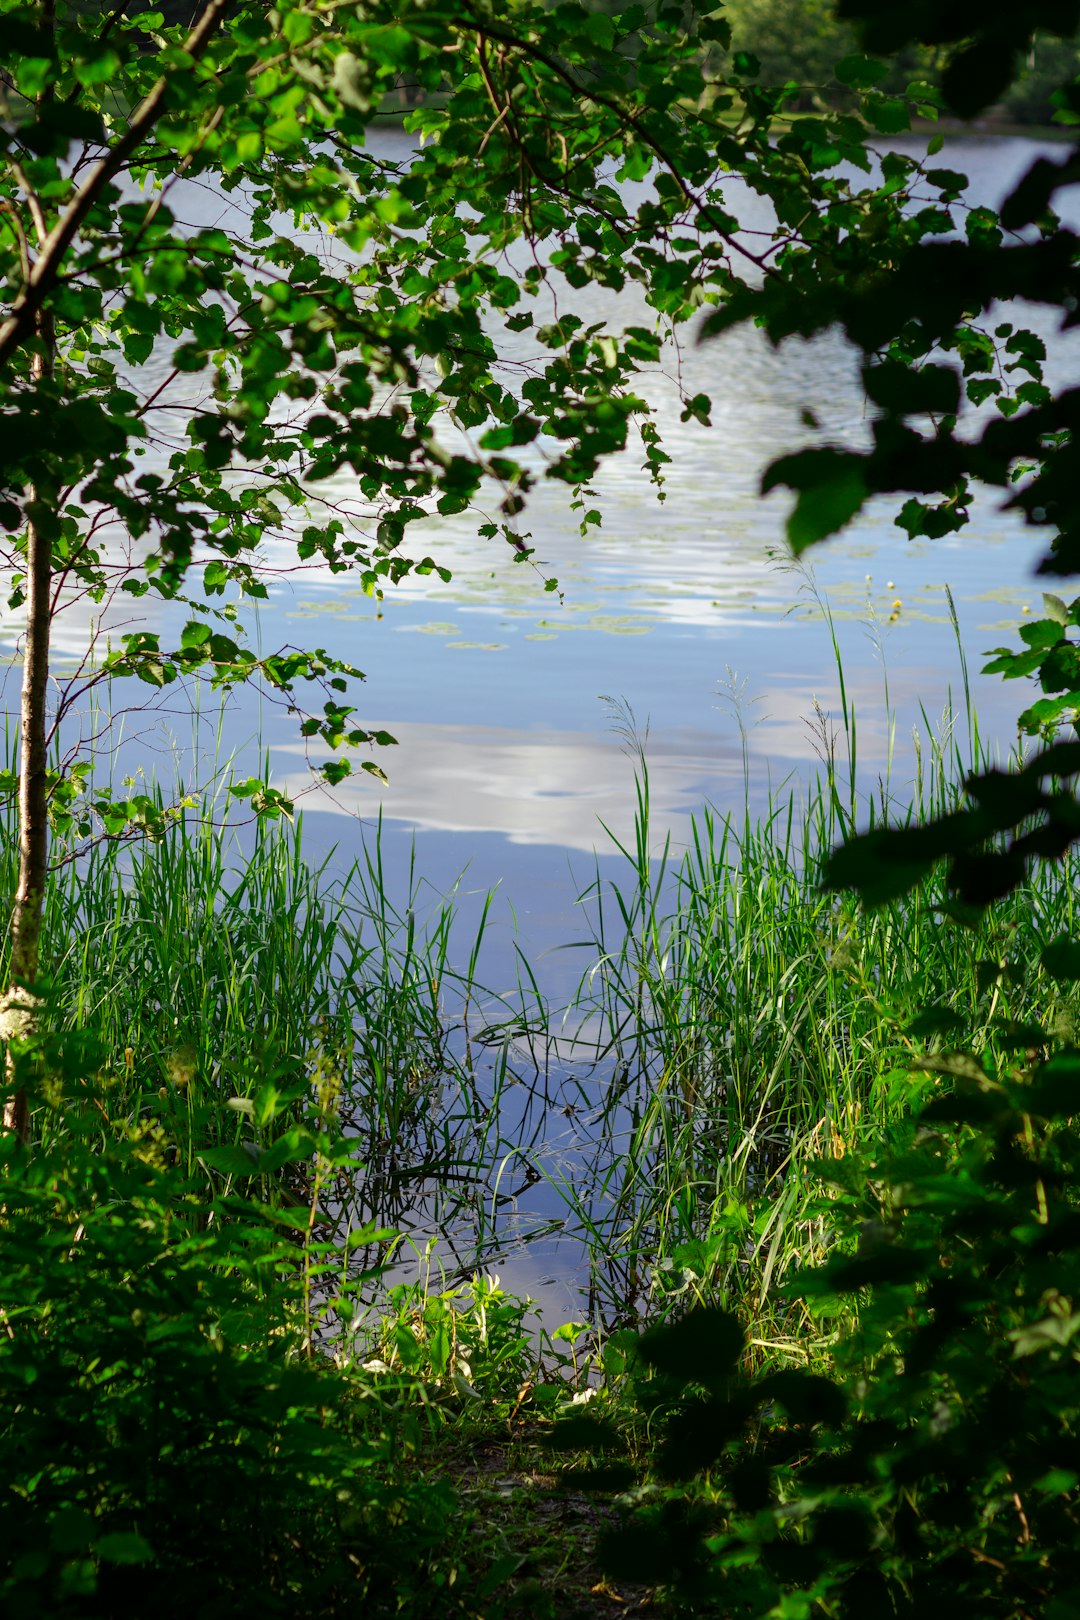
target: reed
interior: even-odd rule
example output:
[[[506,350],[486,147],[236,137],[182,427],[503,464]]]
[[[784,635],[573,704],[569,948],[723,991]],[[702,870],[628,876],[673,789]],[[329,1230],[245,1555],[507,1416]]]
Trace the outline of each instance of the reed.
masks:
[[[1080,1027],[1080,991],[1051,983],[1038,968],[1043,945],[1076,926],[1074,869],[1043,867],[1029,885],[966,928],[948,921],[940,877],[873,913],[818,886],[822,857],[859,824],[926,817],[955,805],[965,773],[987,763],[964,672],[963,703],[914,737],[911,779],[898,783],[894,753],[868,796],[860,779],[858,724],[839,663],[841,706],[835,725],[817,715],[821,770],[808,792],[774,796],[761,816],[701,810],[683,853],[654,838],[647,753],[625,711],[618,717],[635,762],[635,834],[620,850],[626,875],[612,883],[597,870],[579,898],[591,937],[589,965],[568,1008],[549,1008],[539,975],[518,950],[516,992],[493,998],[475,982],[492,897],[464,940],[452,894],[432,897],[413,861],[396,897],[384,862],[381,824],[350,866],[304,859],[302,819],[223,827],[219,802],[202,804],[142,847],[103,842],[56,870],[45,921],[56,1020],[98,1036],[107,1083],[98,1132],[146,1133],[190,1175],[221,1179],[222,1147],[258,1156],[314,1107],[333,1110],[353,1158],[314,1194],[302,1166],[255,1180],[255,1191],[318,1206],[320,1241],[332,1245],[371,1221],[403,1230],[452,1286],[513,1245],[557,1231],[583,1245],[591,1283],[585,1315],[606,1330],[637,1321],[689,1295],[738,1305],[762,1346],[810,1354],[809,1324],[779,1286],[792,1269],[819,1253],[824,1226],[812,1165],[887,1134],[911,1107],[917,1020],[933,1012],[978,1052],[1023,1023]],[[516,1197],[543,1178],[553,1190],[519,1217]],[[12,882],[11,828],[0,842],[0,882]]]
[[[148,1132],[190,1174],[206,1173],[207,1150],[236,1145],[255,1155],[302,1117],[332,1072],[338,1122],[355,1147],[354,1163],[322,1201],[321,1214],[340,1235],[371,1220],[424,1232],[456,1226],[460,1210],[482,1201],[485,1166],[499,1157],[486,1138],[497,1118],[503,1068],[498,1054],[486,1054],[482,1097],[466,1033],[472,982],[455,971],[455,959],[475,962],[479,938],[458,943],[452,896],[433,903],[414,869],[398,902],[391,898],[382,863],[381,826],[376,828],[359,860],[334,874],[332,856],[315,868],[303,856],[303,820],[223,827],[218,807],[208,803],[175,822],[156,843],[131,846],[101,841],[76,862],[59,866],[50,890],[45,926],[45,959],[53,964],[52,1005],[59,1026],[92,1031],[99,1042],[107,1103],[100,1132]],[[275,1189],[288,1201],[308,1191],[285,1182]],[[10,864],[11,838],[3,839],[3,860]]]
[[[974,1051],[991,1050],[1019,1025],[1077,1026],[1080,993],[1050,982],[1038,966],[1043,945],[1076,927],[1074,866],[1042,867],[1028,885],[979,919],[953,922],[940,874],[891,904],[868,913],[851,896],[821,891],[822,858],[860,822],[908,822],[956,805],[965,773],[985,763],[974,710],[965,702],[960,731],[952,716],[915,738],[913,780],[894,790],[888,772],[868,800],[857,787],[857,717],[843,694],[843,753],[826,730],[822,771],[802,802],[794,791],[773,798],[764,816],[734,818],[705,808],[694,820],[688,849],[676,860],[666,840],[656,849],[651,833],[649,773],[644,748],[636,743],[636,826],[633,840],[617,845],[626,863],[625,880],[594,879],[580,898],[592,929],[592,962],[563,1021],[563,1050],[578,1048],[576,1168],[570,1176],[551,1159],[543,1166],[591,1253],[590,1315],[610,1329],[655,1312],[682,1294],[738,1306],[762,1346],[809,1354],[809,1322],[776,1285],[794,1268],[818,1256],[823,1228],[814,1164],[884,1135],[907,1113],[921,1085],[910,1060],[927,1049],[927,1022],[947,1026]],[[949,1039],[929,1036],[931,1052]]]

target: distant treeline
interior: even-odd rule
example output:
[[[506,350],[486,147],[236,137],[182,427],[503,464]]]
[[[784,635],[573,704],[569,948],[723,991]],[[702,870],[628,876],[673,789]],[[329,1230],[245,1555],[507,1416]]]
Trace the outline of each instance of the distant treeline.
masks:
[[[836,18],[834,0],[724,0],[723,14],[733,27],[733,49],[745,51],[758,59],[760,81],[766,85],[794,84],[806,88],[788,104],[806,111],[825,102],[842,105],[846,94],[833,75],[835,65],[860,49],[853,29]],[[1058,87],[1080,76],[1080,34],[1067,41],[1036,33],[1029,49],[1026,67],[991,116],[1005,123],[1044,125],[1051,123],[1055,109],[1051,97]],[[935,83],[944,64],[944,54],[931,47],[912,46],[894,56],[883,91],[901,92],[913,81]],[[716,0],[683,0],[684,18],[691,27],[693,17],[716,13]],[[624,11],[626,0],[581,0],[588,10],[611,13]]]
[[[758,58],[763,83],[776,84],[792,81],[812,88],[829,84],[835,64],[859,48],[852,28],[837,20],[832,0],[727,0],[724,11],[732,25],[734,45]],[[1065,41],[1045,35],[1034,35],[1025,69],[995,112],[1005,121],[1021,124],[1050,124],[1055,109],[1051,97],[1055,89],[1080,75],[1080,36]],[[936,51],[931,47],[913,47],[898,55],[885,88],[901,89],[912,79],[934,82],[942,65]],[[813,100],[814,89],[808,88],[807,101]]]

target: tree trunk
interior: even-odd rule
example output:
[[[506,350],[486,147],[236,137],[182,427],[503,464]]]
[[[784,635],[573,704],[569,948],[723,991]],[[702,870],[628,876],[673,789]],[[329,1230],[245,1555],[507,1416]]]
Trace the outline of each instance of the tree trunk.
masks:
[[[47,692],[51,622],[52,538],[59,519],[55,490],[38,486],[31,490],[28,507],[26,592],[27,618],[23,663],[19,763],[19,870],[10,928],[11,953],[8,988],[0,998],[0,1043],[32,1034],[38,1001],[33,989],[37,976],[48,864]],[[38,252],[6,319],[0,322],[0,367],[25,342],[34,340],[30,371],[35,383],[49,387],[55,369],[55,337],[48,299],[80,227],[99,196],[151,132],[165,108],[169,79],[164,72],[128,119],[124,131],[92,168],[50,227],[39,199],[27,188],[27,201],[38,243]],[[205,0],[184,44],[184,51],[196,61],[204,54],[234,0]],[[3,1128],[26,1140],[29,1106],[24,1092],[14,1087],[15,1071],[11,1057],[4,1053],[8,1088],[3,1107]],[[40,25],[51,32],[54,26],[55,0],[39,0]],[[48,86],[39,99],[48,100],[54,93]]]
[[[26,591],[27,617],[24,647],[20,718],[18,810],[19,847],[18,880],[10,927],[9,983],[0,1005],[0,1038],[5,1042],[31,1034],[37,1000],[32,987],[37,979],[48,860],[47,697],[51,622],[52,536],[58,515],[53,508],[54,492],[38,487],[30,492],[26,555]],[[36,384],[51,383],[55,361],[55,341],[51,312],[43,307],[37,311],[35,323],[36,347],[31,359],[31,374]],[[28,1103],[24,1088],[14,1089],[15,1065],[9,1053],[5,1053],[5,1073],[10,1089],[4,1099],[3,1127],[25,1141],[28,1128]]]
[[[37,979],[48,860],[48,802],[46,709],[51,621],[52,536],[58,516],[53,492],[38,485],[31,489],[27,507],[26,590],[27,611],[20,711],[18,813],[19,849],[18,880],[10,926],[10,957],[7,990],[0,1004],[0,1037],[6,1042],[32,1034],[37,1000],[33,988]],[[36,387],[52,383],[55,367],[55,336],[52,313],[43,302],[35,311],[33,323],[35,345],[29,366]],[[9,1089],[4,1101],[3,1126],[25,1142],[28,1130],[28,1103],[24,1088],[15,1089],[16,1067],[9,1051],[5,1050],[5,1074]],[[48,238],[48,226],[39,196],[28,186],[26,200],[41,253]],[[55,0],[39,0],[40,26],[51,36],[55,28]],[[53,86],[46,86],[37,99],[39,107],[54,96]]]
[[[10,928],[9,986],[0,1006],[0,1039],[25,1038],[32,1031],[37,1000],[32,988],[37,978],[48,860],[47,691],[51,621],[52,531],[57,514],[48,510],[48,493],[35,488],[30,504],[31,517],[27,530],[26,573],[27,620],[24,645],[20,719],[18,812],[19,836],[18,882]],[[52,380],[55,347],[50,313],[42,309],[38,319],[39,348],[32,357],[32,374],[37,382]],[[26,1140],[29,1110],[24,1089],[11,1091],[5,1098],[3,1120],[5,1129]],[[14,1064],[8,1055],[5,1067],[9,1084],[14,1078]]]

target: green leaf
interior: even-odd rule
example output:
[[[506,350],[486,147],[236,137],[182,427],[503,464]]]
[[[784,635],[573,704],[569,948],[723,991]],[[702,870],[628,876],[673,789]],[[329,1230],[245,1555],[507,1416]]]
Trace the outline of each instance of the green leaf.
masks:
[[[880,406],[899,415],[924,413],[946,415],[959,410],[961,379],[955,370],[944,365],[926,364],[916,368],[896,362],[885,362],[868,367],[863,372],[864,383],[868,396]]]
[[[835,68],[835,76],[842,83],[858,89],[870,88],[888,75],[888,65],[876,59],[859,54],[852,54],[843,59]]]
[[[738,1319],[732,1314],[717,1307],[700,1307],[673,1324],[649,1329],[640,1340],[639,1352],[645,1362],[670,1377],[711,1387],[726,1380],[737,1367],[744,1348],[744,1333]]]
[[[835,1428],[842,1424],[847,1414],[848,1400],[842,1389],[829,1378],[795,1369],[778,1372],[765,1378],[756,1386],[755,1395],[762,1404],[777,1402],[794,1422],[811,1425],[819,1423]]]
[[[1039,1067],[1030,1083],[1023,1091],[1023,1106],[1026,1112],[1048,1119],[1070,1119],[1080,1111],[1080,1058],[1070,1053],[1055,1055]]]
[[[823,882],[826,889],[855,889],[868,907],[875,907],[903,895],[931,871],[938,861],[966,846],[970,818],[962,813],[925,828],[877,829],[852,839],[835,850],[827,861]]]
[[[861,508],[869,493],[864,477],[862,456],[825,447],[801,451],[773,462],[762,479],[763,494],[785,483],[799,494],[787,524],[788,537],[796,554],[841,529]]]
[[[50,31],[11,12],[0,13],[0,46],[6,53],[45,60],[56,57],[55,40]]]
[[[133,1531],[109,1533],[99,1539],[95,1546],[96,1555],[106,1562],[121,1565],[137,1565],[150,1562],[154,1556],[152,1548],[144,1537]]]
[[[1080,1331],[1080,1312],[1074,1311],[1061,1315],[1050,1315],[1039,1321],[1011,1330],[1007,1335],[1013,1344],[1014,1357],[1020,1358],[1051,1349],[1059,1349],[1068,1345]]]
[[[209,641],[212,633],[210,625],[203,620],[188,621],[181,633],[181,646],[185,648],[201,648]]]
[[[867,96],[865,107],[865,113],[869,121],[875,129],[884,134],[897,134],[910,130],[910,113],[906,103],[896,98],[876,95]]]
[[[1063,622],[1055,619],[1040,619],[1021,625],[1019,632],[1021,638],[1030,648],[1048,649],[1064,641],[1061,626]]]
[[[614,45],[616,36],[614,24],[611,18],[603,12],[594,11],[588,13],[585,20],[585,34],[591,42],[606,51],[610,51]]]
[[[1015,46],[1006,35],[998,38],[988,37],[977,39],[952,57],[942,78],[942,90],[946,103],[962,118],[971,118],[1001,98],[1012,80],[1016,61]]]
[[[337,55],[334,61],[332,84],[343,103],[348,107],[365,114],[371,109],[373,88],[371,74],[366,64],[350,51],[346,50]]]
[[[908,1022],[904,1027],[905,1034],[920,1039],[936,1035],[954,1036],[962,1034],[966,1027],[966,1021],[955,1011],[946,1007],[936,1007],[922,1012]]]
[[[1080,981],[1080,943],[1063,934],[1047,945],[1041,953],[1041,964],[1045,972],[1056,981],[1071,982]]]
[[[316,1150],[316,1144],[309,1132],[301,1127],[294,1127],[281,1136],[259,1154],[258,1165],[260,1173],[269,1174],[291,1163],[309,1163]]]
[[[259,1153],[254,1147],[249,1151],[238,1145],[223,1145],[203,1149],[199,1154],[199,1158],[207,1167],[227,1176],[252,1177],[262,1174],[259,1164]]]

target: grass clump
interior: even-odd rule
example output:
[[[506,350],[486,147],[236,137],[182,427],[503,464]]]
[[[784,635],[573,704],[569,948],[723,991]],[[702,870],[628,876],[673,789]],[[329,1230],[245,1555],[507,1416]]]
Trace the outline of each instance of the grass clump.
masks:
[[[825,857],[855,829],[854,778],[841,793],[832,759],[801,813],[794,796],[775,800],[761,820],[722,818],[707,810],[693,820],[690,846],[681,859],[651,849],[648,769],[638,758],[636,837],[624,847],[628,881],[594,882],[581,898],[592,925],[592,960],[563,1028],[589,1059],[566,1089],[573,1103],[574,1174],[549,1171],[591,1247],[591,1316],[613,1330],[690,1299],[738,1304],[760,1352],[805,1358],[814,1343],[814,1326],[781,1285],[788,1273],[820,1256],[826,1235],[814,1207],[813,1164],[840,1161],[889,1136],[911,1115],[913,1064],[939,1061],[962,1036],[978,1059],[1012,1050],[1023,1038],[1040,1050],[1079,1027],[1080,997],[1075,981],[1053,978],[1042,965],[1046,946],[1076,929],[1077,895],[1072,861],[1044,867],[991,911],[961,918],[939,875],[869,912],[850,894],[824,892],[819,879]],[[921,820],[958,802],[958,756],[939,743],[916,778],[914,799],[897,799],[883,785],[870,815],[880,824]]]
[[[257,823],[243,845],[236,830],[222,829],[207,805],[202,814],[167,826],[157,841],[129,848],[107,841],[60,868],[49,891],[44,950],[55,967],[49,994],[57,1027],[92,1031],[104,1057],[101,1132],[149,1131],[168,1147],[170,1162],[228,1192],[241,1186],[294,1203],[309,1201],[309,1179],[298,1162],[274,1165],[278,1137],[298,1123],[317,1088],[332,1076],[340,1125],[353,1141],[354,1158],[320,1200],[320,1227],[341,1237],[370,1221],[427,1230],[450,1226],[458,1206],[479,1203],[502,1076],[496,1053],[482,1095],[465,1034],[472,990],[468,974],[460,978],[451,962],[452,898],[432,903],[414,874],[402,904],[393,904],[382,874],[380,838],[337,879],[304,859],[302,824]],[[42,1115],[41,1129],[63,1132],[61,1117]]]
[[[761,1364],[737,1315],[718,1306],[699,1306],[632,1341],[632,1395],[603,1422],[557,1426],[555,1443],[593,1453],[592,1467],[571,1469],[574,1483],[590,1476],[602,1502],[613,1456],[624,1461],[625,1522],[608,1535],[600,1557],[610,1576],[660,1586],[679,1613],[751,1619],[945,1615],[961,1604],[993,1620],[1070,1614],[1080,1592],[1080,1487],[1076,1465],[1080,1412],[1079,1322],[1074,1287],[1080,1261],[1079,1144],[1076,1122],[1080,1053],[1071,1041],[1041,1056],[953,1053],[922,1080],[919,1112],[902,1129],[821,1170],[817,1197],[832,1238],[828,1257],[786,1281],[827,1337],[808,1365]]]

